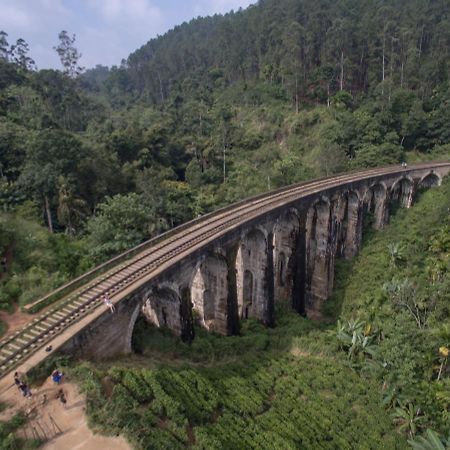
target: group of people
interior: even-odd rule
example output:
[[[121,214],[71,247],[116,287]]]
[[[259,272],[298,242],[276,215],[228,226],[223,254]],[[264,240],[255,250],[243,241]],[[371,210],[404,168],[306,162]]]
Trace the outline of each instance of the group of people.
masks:
[[[18,372],[15,372],[14,377],[14,382],[18,389],[22,394],[23,396],[27,398],[31,398],[32,394],[31,390],[24,380],[20,379]]]
[[[27,398],[31,398],[32,394],[31,390],[25,381],[20,377],[18,372],[14,372],[14,383],[18,388],[22,395]],[[64,373],[58,370],[54,370],[51,375],[52,380],[55,384],[60,385],[63,379]],[[67,401],[65,394],[63,389],[59,389],[56,396],[56,400],[58,398],[65,408],[66,407]],[[41,404],[45,404],[47,400],[47,396],[44,392]]]

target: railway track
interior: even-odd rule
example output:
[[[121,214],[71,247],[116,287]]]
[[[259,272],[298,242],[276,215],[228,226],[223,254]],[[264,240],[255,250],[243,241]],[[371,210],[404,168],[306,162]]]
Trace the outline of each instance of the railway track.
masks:
[[[355,181],[405,171],[398,167],[370,169],[362,172],[340,175],[319,180],[302,183],[238,203],[233,207],[228,207],[194,221],[188,229],[182,230],[155,244],[149,241],[148,247],[141,245],[142,251],[137,255],[111,269],[86,285],[77,289],[70,295],[33,320],[23,328],[12,335],[0,341],[0,377],[72,324],[101,304],[100,298],[105,292],[112,296],[136,283],[141,278],[150,274],[163,264],[203,243],[214,237],[225,233],[230,229],[274,208],[325,189]],[[436,164],[424,164],[411,167],[407,170],[436,167]]]

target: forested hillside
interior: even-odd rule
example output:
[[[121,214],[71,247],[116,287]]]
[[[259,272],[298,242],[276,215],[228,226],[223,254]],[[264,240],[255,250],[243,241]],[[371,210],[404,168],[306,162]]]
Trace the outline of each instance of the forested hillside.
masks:
[[[238,199],[297,181],[359,168],[450,157],[450,2],[446,0],[261,0],[245,10],[190,21],[149,42],[113,68],[100,66],[84,71],[74,36],[62,31],[56,48],[63,70],[37,69],[26,41],[9,42],[8,30],[0,31],[0,310],[28,303],[90,267],[162,231]],[[116,364],[67,366],[67,374],[78,379],[86,391],[91,424],[102,430],[126,434],[136,448],[212,448],[407,449],[409,439],[416,450],[444,449],[450,445],[449,392],[449,181],[439,190],[430,190],[413,210],[397,212],[385,232],[370,236],[359,258],[349,263],[338,263],[334,297],[327,304],[328,320],[317,324],[288,311],[277,311],[278,325],[270,330],[251,320],[244,321],[241,336],[221,337],[197,331],[198,338],[189,346],[140,322],[133,337],[137,354]],[[0,435],[12,440],[17,424],[1,425]]]
[[[0,250],[8,271],[0,289],[0,301],[7,305],[18,298],[25,302],[89,267],[153,235],[213,209],[249,195],[305,179],[363,167],[426,159],[444,159],[450,155],[450,94],[449,71],[450,34],[449,3],[443,0],[335,0],[264,0],[240,12],[192,20],[147,43],[115,68],[100,67],[82,72],[75,38],[62,31],[57,50],[63,70],[37,70],[25,40],[9,43],[6,31],[0,33],[0,205],[6,215],[1,222]],[[53,236],[38,238],[53,243],[50,253],[24,238],[27,229],[40,225],[46,227]],[[15,256],[31,245],[37,254],[31,266]],[[69,257],[60,249],[73,244],[79,251]],[[34,285],[33,295],[23,293],[28,283]],[[34,282],[21,282],[21,277]]]

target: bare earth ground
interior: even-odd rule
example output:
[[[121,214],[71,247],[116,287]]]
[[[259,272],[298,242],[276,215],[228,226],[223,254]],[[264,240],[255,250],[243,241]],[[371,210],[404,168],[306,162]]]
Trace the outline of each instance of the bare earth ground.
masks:
[[[11,387],[1,393],[1,403],[6,403],[10,406],[0,413],[0,420],[7,420],[20,410],[24,411],[29,419],[19,434],[24,438],[39,438],[47,441],[41,448],[45,450],[132,450],[124,437],[107,437],[94,434],[88,427],[85,412],[86,403],[84,395],[79,393],[75,384],[63,381],[61,385],[57,385],[49,378],[43,385],[32,390],[33,396],[29,399],[24,398],[13,384],[13,379],[11,379]],[[65,407],[56,397],[59,389],[63,389],[67,402]]]
[[[0,311],[0,320],[6,324],[7,328],[6,332],[2,337],[2,339],[8,336],[21,328],[31,321],[35,317],[42,313],[42,312],[34,314],[24,313],[21,311],[17,305],[14,305],[14,311],[11,315],[8,311]]]
[[[7,377],[0,380],[0,402],[9,406],[0,413],[0,420],[8,420],[18,412],[23,411],[27,416],[29,420],[19,432],[19,436],[30,439],[37,438],[45,442],[40,448],[44,450],[131,450],[130,444],[122,437],[108,437],[95,434],[89,429],[85,412],[86,404],[85,396],[78,392],[77,385],[65,381],[59,386],[55,385],[50,377],[42,386],[32,389],[33,396],[29,399],[24,398],[13,383],[12,373]],[[0,310],[0,320],[6,323],[7,329],[2,338],[13,333],[25,325],[36,316],[42,314],[46,309],[36,314],[22,313],[16,304],[13,314]],[[63,389],[67,402],[66,407],[55,397],[59,389]],[[25,365],[25,371],[30,368]],[[44,393],[47,397],[44,403]]]

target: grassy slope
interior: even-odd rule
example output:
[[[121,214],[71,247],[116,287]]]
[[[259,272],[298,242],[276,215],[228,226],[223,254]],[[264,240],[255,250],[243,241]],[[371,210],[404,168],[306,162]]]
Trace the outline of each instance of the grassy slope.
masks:
[[[450,216],[449,212],[450,198],[450,180],[446,179],[442,189],[425,192],[418,203],[410,210],[399,210],[385,231],[373,234],[354,261],[340,264],[334,296],[336,310],[342,309],[342,318],[361,318],[382,331],[384,338],[379,345],[376,359],[386,367],[377,369],[376,377],[385,383],[385,387],[395,390],[395,395],[405,403],[411,402],[425,414],[424,424],[444,432],[450,428],[450,381],[448,374],[437,381],[437,373],[440,365],[439,348],[450,344]],[[427,326],[419,328],[411,314],[405,308],[396,308],[383,289],[383,285],[392,281],[409,279],[416,291],[420,308],[436,302],[435,310],[429,315]],[[400,244],[402,258],[395,265],[390,262],[388,244]]]

